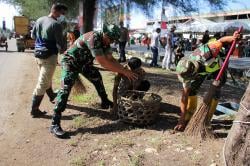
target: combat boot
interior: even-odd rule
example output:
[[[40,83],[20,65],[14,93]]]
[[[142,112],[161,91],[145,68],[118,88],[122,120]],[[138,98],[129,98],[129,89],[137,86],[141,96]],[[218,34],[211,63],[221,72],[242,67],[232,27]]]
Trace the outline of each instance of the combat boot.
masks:
[[[57,95],[58,94],[54,92],[51,87],[50,88],[46,90],[46,94],[48,95],[50,102],[54,104],[55,102],[54,101]]]
[[[191,121],[190,120],[197,108],[197,102],[198,98],[195,94],[195,96],[188,96],[188,101],[186,110],[187,110],[185,114],[185,121],[187,122]]]
[[[48,112],[42,111],[40,110],[39,107],[43,98],[43,94],[42,96],[38,96],[34,95],[32,99],[32,105],[31,112],[30,113],[33,118],[39,117],[44,115]]]
[[[64,138],[66,135],[66,131],[65,133],[61,127],[60,123],[61,117],[61,113],[54,113],[53,117],[52,118],[52,125],[51,125],[49,130],[50,130],[51,133],[55,136],[59,138]]]
[[[207,116],[206,123],[208,126],[210,123],[214,113],[216,110],[217,104],[218,106],[218,99],[213,98],[210,104],[210,108]]]

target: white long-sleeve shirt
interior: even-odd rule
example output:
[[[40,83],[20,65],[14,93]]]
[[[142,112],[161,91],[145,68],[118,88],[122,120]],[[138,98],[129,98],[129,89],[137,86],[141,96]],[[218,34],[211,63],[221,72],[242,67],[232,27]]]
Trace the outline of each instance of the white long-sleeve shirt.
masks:
[[[150,46],[153,47],[159,48],[157,47],[159,47],[160,33],[154,32],[152,35],[151,43]]]

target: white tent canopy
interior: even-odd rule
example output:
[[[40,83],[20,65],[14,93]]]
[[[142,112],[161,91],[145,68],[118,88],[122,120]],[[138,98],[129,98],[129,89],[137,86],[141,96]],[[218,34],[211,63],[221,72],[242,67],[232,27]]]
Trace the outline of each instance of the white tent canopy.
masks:
[[[233,32],[239,28],[239,27],[243,26],[243,32],[248,32],[250,31],[250,27],[247,23],[240,21],[229,21],[221,23],[216,23],[216,25],[211,27],[211,29],[210,27],[211,32]]]
[[[177,29],[177,32],[205,32],[205,31],[210,29],[211,26],[215,26],[217,24],[214,22],[206,19],[196,18],[195,19],[191,19],[184,23],[179,25]]]
[[[227,22],[217,23],[206,19],[196,18],[194,19],[188,20],[188,21],[184,23],[179,25],[177,29],[177,32],[204,32],[207,30],[210,32],[233,32],[239,28],[239,27],[243,26],[244,32],[250,32],[250,25],[244,22],[240,21],[225,21]]]

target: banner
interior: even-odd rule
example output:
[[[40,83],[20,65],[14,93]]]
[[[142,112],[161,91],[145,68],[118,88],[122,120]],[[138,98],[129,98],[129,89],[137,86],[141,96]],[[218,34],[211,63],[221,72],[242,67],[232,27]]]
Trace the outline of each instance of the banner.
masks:
[[[104,20],[103,20],[105,24],[114,24],[118,25],[119,24],[120,12],[120,5],[115,6],[111,7],[105,9],[104,14]]]
[[[165,14],[165,9],[162,9],[161,18],[161,29],[167,29],[167,18]]]

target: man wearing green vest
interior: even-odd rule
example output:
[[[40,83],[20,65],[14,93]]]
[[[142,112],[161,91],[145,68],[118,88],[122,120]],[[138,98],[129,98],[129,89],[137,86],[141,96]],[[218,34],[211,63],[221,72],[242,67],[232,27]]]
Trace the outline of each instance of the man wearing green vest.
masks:
[[[177,65],[176,71],[177,71],[178,78],[183,85],[183,91],[180,104],[181,116],[177,125],[174,129],[178,131],[183,131],[197,108],[197,94],[202,83],[208,78],[215,78],[217,75],[223,62],[221,58],[220,53],[224,43],[231,43],[234,39],[239,37],[239,33],[236,33],[232,36],[227,36],[223,37],[216,41],[213,41],[203,45],[196,49],[194,51],[189,57],[185,57],[181,59]],[[208,114],[208,121],[210,121],[215,111],[217,106],[220,93],[220,88],[216,92],[216,93],[212,100],[211,107]],[[225,72],[220,81],[220,87],[223,85],[225,84],[227,76]]]

